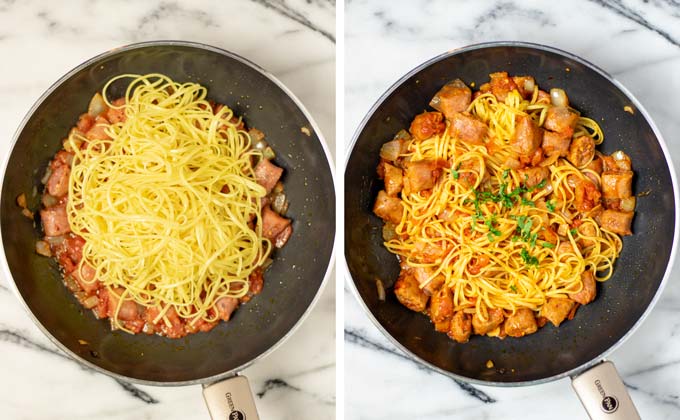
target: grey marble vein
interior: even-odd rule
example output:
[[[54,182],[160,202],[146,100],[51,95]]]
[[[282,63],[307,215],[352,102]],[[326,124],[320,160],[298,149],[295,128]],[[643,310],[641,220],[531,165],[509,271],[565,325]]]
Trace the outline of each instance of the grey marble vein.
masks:
[[[175,2],[161,2],[158,6],[154,8],[140,19],[139,24],[139,28],[142,28],[159,21],[166,19],[179,13],[185,14],[191,18],[196,20],[206,27],[219,28],[220,26],[212,17],[210,14],[202,10],[195,10],[185,9]]]
[[[680,365],[680,360],[672,360],[666,362],[646,367],[626,374],[626,377],[632,377],[641,375],[649,373],[670,367]]]
[[[653,24],[637,11],[627,6],[620,0],[588,0],[614,12],[619,15],[640,25],[647,29],[656,33],[664,38],[672,44],[680,48],[680,41],[661,28]],[[673,5],[675,2],[671,0],[666,0],[665,3]],[[678,17],[678,14],[673,16]]]
[[[670,405],[680,410],[680,396],[676,394],[666,395],[660,395],[656,393],[648,391],[637,386],[635,386],[625,381],[624,382],[625,386],[630,389],[646,395],[658,402],[665,405]]]
[[[535,9],[526,9],[519,6],[513,2],[502,2],[493,4],[489,10],[475,19],[474,28],[477,29],[489,21],[495,21],[502,17],[505,19],[510,15],[520,16],[528,18],[538,23],[542,26],[555,26],[555,23],[551,21],[549,17],[543,11]]]
[[[263,398],[270,390],[282,388],[300,392],[301,388],[291,385],[287,382],[282,379],[278,378],[275,378],[266,380],[261,390],[255,394],[260,398]]]
[[[79,363],[55,349],[48,347],[33,340],[27,337],[20,332],[15,330],[4,329],[0,329],[0,341],[15,344],[21,347],[45,353],[76,363],[79,368],[92,373],[96,373],[94,370]],[[159,401],[149,394],[130,383],[116,379],[114,380],[127,392],[132,396],[148,404],[157,404]]]
[[[381,344],[369,339],[357,330],[351,329],[345,329],[345,341],[362,347],[387,353],[414,364],[420,369],[433,373],[436,373],[433,370],[417,362],[403,354],[395,350],[386,347]],[[467,383],[454,379],[451,380],[470,396],[484,403],[493,403],[497,402],[495,399],[477,388]]]
[[[334,43],[336,40],[334,35],[313,23],[301,13],[286,4],[285,0],[251,0],[256,3],[275,11],[281,15],[294,21],[320,34]]]

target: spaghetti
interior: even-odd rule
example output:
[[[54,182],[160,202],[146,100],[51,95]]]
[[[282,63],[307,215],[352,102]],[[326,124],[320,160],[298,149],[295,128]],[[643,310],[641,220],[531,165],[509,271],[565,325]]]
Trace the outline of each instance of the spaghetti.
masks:
[[[598,123],[563,104],[557,104],[528,77],[511,78],[504,73],[496,73],[472,101],[470,90],[459,81],[443,88],[432,103],[441,113],[427,112],[415,118],[408,136],[403,132],[382,148],[379,172],[392,191],[379,194],[373,211],[387,221],[384,231],[387,249],[400,257],[402,272],[394,288],[399,300],[412,309],[429,313],[436,328],[460,342],[466,342],[472,330],[478,334],[520,336],[534,332],[548,320],[558,326],[565,317],[574,315],[578,303],[586,304],[595,297],[594,280],[605,281],[612,276],[615,261],[622,247],[621,234],[629,233],[629,226],[620,226],[620,216],[632,218],[630,185],[612,185],[609,177],[629,179],[630,160],[620,152],[613,157],[596,154],[593,147],[604,140]],[[553,132],[546,127],[558,129],[563,122],[569,122],[562,132]]]

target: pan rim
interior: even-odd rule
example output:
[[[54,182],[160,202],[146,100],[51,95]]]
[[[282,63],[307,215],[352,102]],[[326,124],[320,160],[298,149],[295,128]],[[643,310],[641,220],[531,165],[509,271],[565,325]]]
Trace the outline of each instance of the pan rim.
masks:
[[[607,356],[621,346],[640,326],[648,316],[658,301],[668,281],[676,257],[680,232],[680,198],[678,194],[678,180],[668,147],[660,131],[646,110],[633,94],[620,82],[607,72],[596,65],[572,53],[548,45],[521,41],[494,41],[473,44],[444,52],[429,59],[410,70],[390,86],[374,103],[359,124],[353,135],[345,156],[343,177],[346,173],[348,164],[359,137],[372,116],[388,97],[406,81],[429,66],[453,56],[482,49],[501,47],[516,47],[552,53],[571,59],[591,69],[605,78],[623,93],[643,116],[655,135],[664,155],[665,161],[671,177],[674,199],[674,220],[673,239],[668,262],[662,279],[652,299],[645,310],[629,330],[618,339],[615,343],[587,362],[564,372],[534,380],[510,382],[488,381],[468,377],[448,371],[422,359],[409,350],[387,331],[372,313],[359,293],[350,271],[345,252],[342,253],[342,267],[345,280],[354,297],[377,329],[398,349],[413,361],[452,379],[478,385],[500,387],[515,387],[544,384],[568,377],[575,377],[605,360]]]
[[[292,91],[270,72],[257,64],[231,51],[200,42],[176,40],[155,40],[127,44],[113,48],[92,57],[70,70],[53,83],[33,104],[20,123],[14,134],[2,166],[2,178],[0,178],[0,197],[9,161],[18,140],[26,125],[40,105],[60,86],[81,70],[119,53],[152,47],[180,46],[217,53],[238,61],[264,76],[272,82],[288,96],[309,122],[311,128],[318,138],[324,152],[324,156],[330,172],[333,193],[337,203],[337,193],[335,167],[327,142],[316,122],[303,104]],[[69,349],[55,337],[48,330],[35,316],[19,291],[10,269],[4,249],[2,234],[0,240],[2,272],[9,281],[9,287],[18,299],[28,316],[44,335],[63,352],[77,362],[95,371],[117,379],[135,384],[164,387],[209,384],[237,375],[250,366],[271,354],[295,333],[317,304],[328,283],[330,275],[333,270],[337,245],[335,240],[337,233],[337,226],[333,217],[333,235],[331,239],[333,244],[322,281],[314,297],[306,309],[291,328],[273,345],[241,365],[224,372],[206,377],[180,381],[156,381],[130,377],[107,370],[83,358]]]

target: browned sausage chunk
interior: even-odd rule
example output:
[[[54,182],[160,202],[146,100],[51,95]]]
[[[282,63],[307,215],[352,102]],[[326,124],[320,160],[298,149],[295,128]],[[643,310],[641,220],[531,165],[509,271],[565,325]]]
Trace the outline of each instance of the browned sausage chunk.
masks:
[[[291,224],[291,220],[280,216],[280,215],[275,212],[267,205],[262,210],[262,232],[263,236],[272,241],[276,241],[277,237]]]
[[[439,275],[429,280],[434,271],[430,268],[424,267],[415,267],[411,269],[413,274],[420,285],[423,285],[425,282],[430,281],[422,287],[422,290],[429,296],[433,295],[438,290],[441,288],[445,280],[444,276]]]
[[[596,282],[592,271],[588,270],[581,274],[581,280],[583,284],[582,290],[577,293],[569,294],[569,297],[582,305],[586,305],[594,300],[596,295]]]
[[[536,167],[532,168],[529,168],[517,170],[521,183],[530,188],[534,187],[541,183],[543,180],[547,179],[550,174],[549,168],[545,167]]]
[[[496,308],[494,309],[488,309],[488,315],[486,320],[480,318],[476,313],[472,318],[472,324],[475,334],[482,335],[486,334],[491,331],[498,327],[502,323],[504,319],[504,315],[501,309]]]
[[[268,159],[261,159],[256,166],[254,170],[255,176],[257,183],[264,187],[268,193],[271,192],[274,187],[282,176],[283,169],[275,165]]]
[[[578,120],[578,115],[565,107],[552,106],[548,108],[544,124],[544,128],[556,132],[566,132],[570,135],[572,134]]]
[[[56,206],[41,210],[40,214],[44,230],[46,236],[58,236],[63,235],[71,231],[66,210],[66,204]]]
[[[513,79],[509,77],[507,72],[498,72],[490,74],[490,83],[491,91],[498,101],[504,102],[508,94],[509,93],[514,90],[519,90]]]
[[[481,121],[466,113],[456,113],[451,119],[451,135],[456,138],[467,143],[474,144],[483,144],[489,128]]]
[[[395,224],[400,224],[403,212],[403,204],[399,198],[389,196],[385,191],[380,191],[376,199],[373,210],[374,213],[383,220],[390,221]]]
[[[634,212],[630,211],[629,212],[612,210],[607,209],[601,213],[599,223],[602,228],[620,235],[632,235],[631,225],[634,214]]]
[[[602,174],[602,191],[605,199],[609,199],[618,198],[618,199],[627,198],[632,196],[632,185],[633,171],[619,171],[615,172],[607,171]]]
[[[384,163],[384,176],[385,190],[387,194],[391,196],[395,196],[402,190],[403,186],[403,177],[402,170],[388,163]]]
[[[575,166],[579,168],[583,168],[591,162],[594,156],[595,150],[595,145],[593,139],[587,136],[580,136],[572,141],[568,152],[567,159]]]
[[[542,140],[542,131],[529,116],[524,115],[516,117],[515,132],[511,144],[513,150],[519,154],[528,156],[534,153],[540,145]]]
[[[571,310],[575,302],[573,300],[566,298],[550,298],[541,310],[541,316],[547,318],[551,323],[557,327],[564,321]]]
[[[455,113],[466,111],[469,105],[470,105],[472,96],[471,91],[460,79],[457,79],[445,85],[433,98],[430,103],[431,107],[443,113],[447,119],[451,119]]]
[[[239,303],[238,299],[231,297],[222,297],[215,302],[219,316],[223,321],[229,321],[230,317],[234,310],[238,307]]]
[[[557,153],[562,157],[566,157],[568,153],[571,141],[571,135],[568,133],[558,133],[550,131],[545,131],[543,135],[543,140],[541,146],[546,155],[550,155]]]
[[[506,320],[504,325],[506,334],[512,337],[519,337],[536,332],[538,328],[533,311],[527,308],[521,308],[516,310],[514,314],[510,315]]]
[[[423,161],[409,162],[406,167],[404,185],[408,193],[415,193],[424,190],[433,188],[441,171],[438,167],[437,163],[431,160],[421,160]]]
[[[418,312],[422,312],[425,310],[429,297],[420,288],[418,282],[412,274],[406,271],[402,271],[394,286],[394,293],[401,304],[414,311]]]
[[[51,175],[48,180],[47,189],[49,194],[55,197],[60,197],[68,193],[68,189],[70,173],[70,169],[68,165],[63,164],[56,167],[53,171]]]
[[[450,323],[450,328],[448,332],[448,336],[454,340],[460,343],[464,343],[468,341],[472,331],[472,327],[471,316],[467,314],[462,311],[457,311],[453,316]]]
[[[438,323],[450,320],[453,315],[454,310],[453,301],[453,295],[450,288],[444,285],[432,296],[430,303],[430,318],[434,323]]]
[[[424,140],[432,137],[438,134],[443,133],[446,128],[441,112],[424,112],[424,113],[417,115],[412,122],[409,130],[416,140]]]

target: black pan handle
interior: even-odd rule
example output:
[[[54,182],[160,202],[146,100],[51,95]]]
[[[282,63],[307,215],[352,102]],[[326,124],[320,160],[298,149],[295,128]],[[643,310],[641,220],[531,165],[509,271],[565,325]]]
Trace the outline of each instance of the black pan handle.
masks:
[[[254,398],[248,380],[245,376],[237,375],[221,381],[208,385],[204,385],[203,395],[212,420],[259,420]]]
[[[613,363],[609,361],[603,361],[588,370],[572,378],[572,385],[588,414],[592,420],[640,420],[640,417],[626,388]]]

